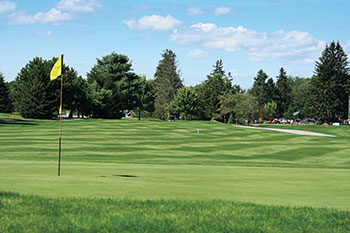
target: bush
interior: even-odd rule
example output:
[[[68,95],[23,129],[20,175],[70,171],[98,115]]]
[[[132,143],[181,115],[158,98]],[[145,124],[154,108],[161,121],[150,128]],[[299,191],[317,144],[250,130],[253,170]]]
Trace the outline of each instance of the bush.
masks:
[[[231,113],[228,120],[228,124],[234,124],[234,119],[232,114]]]

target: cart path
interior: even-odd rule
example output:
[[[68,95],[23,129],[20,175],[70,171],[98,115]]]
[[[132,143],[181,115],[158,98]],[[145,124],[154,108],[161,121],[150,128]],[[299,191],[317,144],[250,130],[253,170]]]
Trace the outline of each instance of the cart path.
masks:
[[[313,136],[331,137],[336,137],[335,135],[331,135],[327,134],[313,132],[301,130],[295,130],[285,129],[267,128],[259,127],[247,126],[243,126],[233,125],[236,127],[246,128],[257,129],[267,130],[274,131],[282,132],[287,133],[300,135]]]

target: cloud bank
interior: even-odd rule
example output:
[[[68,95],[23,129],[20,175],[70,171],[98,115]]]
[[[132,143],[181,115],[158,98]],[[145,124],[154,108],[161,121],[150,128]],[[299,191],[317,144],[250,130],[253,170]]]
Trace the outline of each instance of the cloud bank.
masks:
[[[11,24],[21,25],[22,24],[27,24],[46,23],[57,24],[65,22],[70,21],[78,17],[79,13],[91,13],[95,11],[95,9],[101,8],[102,6],[98,0],[60,0],[56,5],[56,6],[45,12],[39,12],[33,15],[29,15],[24,11],[15,11],[8,15],[9,20],[8,23]],[[0,3],[0,10],[2,5]],[[8,0],[4,2],[9,2]]]
[[[15,2],[11,2],[11,1],[6,0],[4,1],[0,1],[0,15],[5,14],[14,10],[15,10],[16,6],[16,3]]]
[[[269,59],[278,59],[282,58],[290,60],[297,63],[311,63],[317,58],[322,50],[325,46],[325,42],[318,40],[308,33],[307,32],[293,31],[286,32],[282,30],[270,33],[254,31],[241,26],[235,27],[218,27],[212,23],[198,23],[191,26],[173,30],[170,36],[170,40],[178,44],[189,45],[197,45],[207,49],[211,49],[224,50],[230,52],[235,52],[244,50],[248,51],[248,56],[249,60],[254,62]]]

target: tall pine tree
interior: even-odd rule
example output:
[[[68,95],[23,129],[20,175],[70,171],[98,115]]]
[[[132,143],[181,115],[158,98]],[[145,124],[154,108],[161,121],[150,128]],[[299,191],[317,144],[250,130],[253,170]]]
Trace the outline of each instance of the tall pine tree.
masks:
[[[2,73],[0,73],[0,112],[8,113],[12,111],[12,105],[9,94],[9,88],[7,84],[4,79],[4,77]]]
[[[155,116],[164,120],[167,116],[166,107],[170,104],[179,88],[183,87],[182,81],[180,77],[180,71],[178,67],[178,63],[176,58],[176,54],[171,50],[166,49],[162,55],[162,59],[160,60],[158,65],[154,76],[155,78],[155,91],[156,95],[155,102]]]
[[[222,77],[225,76],[225,72],[223,67],[223,63],[222,59],[218,59],[220,60],[217,60],[215,65],[213,65],[214,68],[211,74],[209,75],[218,75]]]
[[[277,86],[277,100],[276,98],[277,106],[277,114],[278,114],[282,115],[286,113],[288,109],[291,102],[291,89],[288,84],[286,72],[283,67],[281,69],[280,67],[280,72],[278,76],[277,77],[276,88]]]
[[[311,88],[313,100],[313,108],[316,116],[328,121],[333,121],[339,118],[347,118],[348,104],[348,96],[349,74],[349,70],[347,56],[340,44],[333,41],[323,50],[322,55],[316,63],[315,68],[315,75],[311,81]]]
[[[15,97],[16,99],[16,108],[23,117],[28,118],[32,118],[51,119],[58,113],[59,105],[59,90],[60,80],[58,79],[50,82],[50,72],[56,59],[53,59],[49,61],[43,60],[42,58],[36,57],[25,65],[21,70],[16,78],[17,85]]]
[[[268,76],[262,69],[258,71],[257,75],[254,79],[254,81],[252,89],[250,91],[253,96],[256,97],[260,107],[262,108],[265,104],[269,102],[268,83],[267,85]],[[271,85],[271,80],[270,83]]]

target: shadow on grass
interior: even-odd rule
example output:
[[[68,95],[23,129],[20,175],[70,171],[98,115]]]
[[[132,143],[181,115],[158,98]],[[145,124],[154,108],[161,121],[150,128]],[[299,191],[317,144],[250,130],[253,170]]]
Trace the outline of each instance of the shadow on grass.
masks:
[[[38,124],[33,122],[33,121],[28,120],[16,119],[0,119],[0,124],[6,124],[21,125],[38,125]]]
[[[139,176],[129,175],[114,175],[113,176],[124,177],[131,178],[135,178]]]

